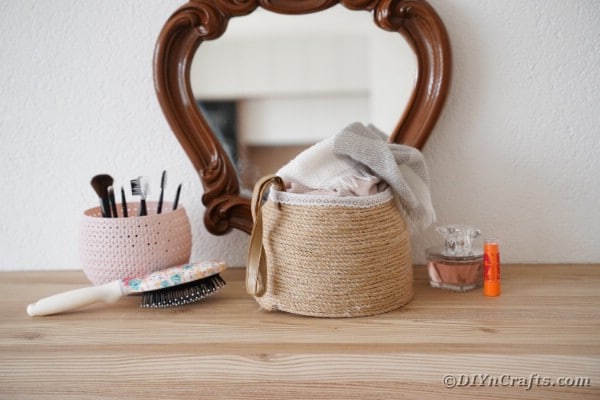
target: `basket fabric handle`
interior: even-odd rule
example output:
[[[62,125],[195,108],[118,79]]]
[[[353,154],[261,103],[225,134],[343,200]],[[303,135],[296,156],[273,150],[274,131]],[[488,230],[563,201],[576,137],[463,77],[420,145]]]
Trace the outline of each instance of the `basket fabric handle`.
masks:
[[[254,187],[251,206],[252,215],[254,224],[251,234],[247,259],[246,278],[246,289],[247,293],[253,296],[260,297],[266,292],[266,278],[267,273],[265,252],[263,244],[263,235],[262,206],[264,196],[267,190],[273,185],[280,191],[285,191],[285,185],[282,179],[275,175],[267,175],[259,180]]]

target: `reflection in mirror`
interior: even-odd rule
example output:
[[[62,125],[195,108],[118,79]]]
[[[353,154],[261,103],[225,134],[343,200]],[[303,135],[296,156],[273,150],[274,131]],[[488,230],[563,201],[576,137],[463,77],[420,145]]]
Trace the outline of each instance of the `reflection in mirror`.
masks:
[[[241,97],[229,96],[240,106],[235,115],[250,114],[254,122],[236,121],[236,143],[242,143],[238,153],[242,159],[242,148],[249,148],[242,137],[258,132],[259,138],[247,137],[253,147],[267,148],[318,140],[317,129],[323,129],[326,137],[336,133],[350,121],[360,121],[362,116],[383,130],[391,132],[390,141],[422,149],[438,119],[448,92],[451,72],[451,50],[446,30],[435,10],[424,0],[190,0],[175,11],[163,26],[158,38],[154,55],[154,79],[157,96],[166,118],[203,183],[204,224],[210,233],[224,234],[235,228],[249,233],[253,226],[250,199],[241,190],[239,175],[205,117],[199,110],[192,86],[190,73],[195,55],[200,65],[208,42],[219,39],[213,46],[220,48],[222,36],[234,38],[227,27],[243,24],[243,19],[253,20],[268,15],[281,18],[278,25],[288,27],[299,15],[328,16],[327,10],[339,3],[366,18],[362,21],[341,23],[332,17],[325,27],[325,38],[336,37],[354,26],[362,27],[369,13],[372,17],[367,26],[376,25],[384,31],[395,32],[385,37],[411,46],[417,61],[416,71],[403,76],[413,75],[414,89],[406,106],[395,98],[401,91],[392,83],[403,75],[385,58],[379,58],[378,48],[386,49],[383,39],[372,40],[369,33],[366,39],[368,46],[361,47],[359,37],[348,34],[346,45],[342,39],[335,45],[305,52],[301,44],[286,44],[275,50],[277,39],[284,37],[274,26],[264,25],[261,36],[271,44],[263,48],[256,44],[263,40],[241,31],[237,36],[246,39],[243,46],[219,68],[235,68],[223,77],[211,77],[200,86],[203,100],[227,99],[223,94],[209,94],[208,84],[213,83],[222,90],[227,82],[236,90],[243,88],[237,75],[250,77],[249,89],[262,81],[273,83],[270,88],[278,97],[271,102],[266,89],[257,94],[250,92]],[[362,107],[332,106],[323,99],[334,97],[346,100],[355,98],[337,86],[337,82],[347,82],[352,87],[367,75],[368,88],[363,91]],[[261,110],[276,107],[288,102],[282,100],[292,101],[284,113],[277,109],[274,114],[280,122],[266,122],[254,117]],[[299,28],[288,29],[290,41],[294,41],[298,32],[317,32],[311,23],[306,22]],[[314,68],[322,75],[314,89],[312,80],[304,79],[304,73]],[[284,82],[294,82],[304,99],[300,101],[297,93],[275,91],[287,87]],[[343,111],[342,123],[332,123],[333,128],[327,128],[324,116],[331,117]],[[345,71],[361,64],[370,70],[368,74],[355,76]],[[399,117],[393,129],[385,116],[393,108]],[[278,65],[280,52],[296,57],[285,65]],[[247,64],[249,59],[270,59],[266,56],[276,57],[258,66]],[[332,60],[343,60],[332,69],[325,66]],[[320,60],[315,68],[308,66],[308,59]],[[297,102],[308,104],[313,108],[301,110]],[[350,48],[347,58],[339,52],[342,48]],[[336,82],[336,91],[324,90]],[[371,90],[371,80],[377,83],[372,86],[384,89]],[[265,79],[257,71],[266,70]],[[272,142],[265,137],[275,137],[278,141]],[[261,128],[243,128],[251,124]],[[310,140],[306,133],[317,135]],[[261,50],[266,57],[257,57]],[[389,55],[392,48],[382,51]],[[409,53],[407,45],[402,53]],[[368,93],[365,106],[364,92]],[[350,80],[341,79],[352,76]]]
[[[217,40],[203,42],[196,52],[191,68],[190,80],[194,96],[202,112],[223,144],[237,169],[243,188],[250,190],[259,177],[274,172],[300,151],[319,141],[335,134],[351,122],[372,123],[388,133],[393,130],[414,89],[417,66],[416,57],[410,45],[395,32],[383,31],[372,22],[372,13],[352,11],[338,5],[322,12],[303,15],[283,15],[260,9],[243,18],[232,18],[224,35]]]

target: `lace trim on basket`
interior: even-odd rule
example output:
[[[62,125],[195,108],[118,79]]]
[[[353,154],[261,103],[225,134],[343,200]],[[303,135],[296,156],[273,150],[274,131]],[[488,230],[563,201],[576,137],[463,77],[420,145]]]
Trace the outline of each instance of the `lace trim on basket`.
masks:
[[[339,196],[311,194],[304,194],[284,192],[271,189],[269,195],[270,200],[281,203],[291,205],[316,206],[339,206],[355,208],[369,208],[381,205],[387,203],[393,199],[392,191],[388,188],[381,192],[371,196],[360,197],[356,196]]]

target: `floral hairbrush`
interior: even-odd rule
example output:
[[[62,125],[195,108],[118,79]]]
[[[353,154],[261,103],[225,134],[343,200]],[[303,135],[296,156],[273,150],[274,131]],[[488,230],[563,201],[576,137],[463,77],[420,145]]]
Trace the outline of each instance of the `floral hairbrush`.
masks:
[[[27,313],[31,316],[40,316],[61,313],[98,302],[111,303],[126,295],[143,293],[141,307],[172,307],[197,302],[225,286],[225,282],[218,274],[227,268],[224,261],[207,261],[205,262],[185,264],[154,272],[142,278],[127,278],[100,285],[72,290],[41,299],[27,307]]]

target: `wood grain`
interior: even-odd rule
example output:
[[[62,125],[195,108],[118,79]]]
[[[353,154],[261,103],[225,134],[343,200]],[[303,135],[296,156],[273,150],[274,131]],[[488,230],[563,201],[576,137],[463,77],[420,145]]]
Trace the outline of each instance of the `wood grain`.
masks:
[[[493,398],[600,399],[600,265],[510,265],[503,268],[503,294],[498,298],[485,298],[480,290],[461,294],[430,288],[423,267],[416,267],[415,299],[403,309],[373,317],[350,319],[321,319],[264,311],[243,290],[243,269],[230,269],[223,275],[229,284],[217,294],[197,304],[175,309],[151,310],[138,308],[139,298],[129,296],[112,305],[96,305],[63,315],[31,318],[24,312],[27,304],[47,295],[87,285],[82,272],[0,272],[1,321],[0,326],[0,399],[178,399],[221,398],[227,399],[314,398],[373,399]],[[505,384],[510,379],[529,378],[534,373],[555,383],[559,377],[589,378],[585,387],[533,386],[530,390]],[[446,374],[479,374],[507,381],[494,386],[488,383],[445,389],[442,380]]]

